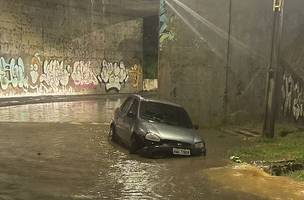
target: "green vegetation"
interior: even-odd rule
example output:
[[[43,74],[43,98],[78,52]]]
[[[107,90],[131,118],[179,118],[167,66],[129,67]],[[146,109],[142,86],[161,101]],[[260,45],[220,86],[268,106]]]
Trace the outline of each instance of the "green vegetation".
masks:
[[[291,172],[293,173],[287,174],[287,175],[296,180],[300,181],[304,181],[304,170],[300,170],[302,171]]]
[[[283,160],[291,160],[304,161],[304,133],[293,133],[289,134],[284,137],[277,137],[273,139],[258,138],[250,141],[244,146],[233,150],[228,154],[238,156],[243,161],[249,162],[256,160],[274,161]]]
[[[280,126],[276,131],[276,135],[277,135],[274,139],[258,138],[251,139],[246,142],[246,144],[235,148],[229,152],[229,156],[233,158],[236,157],[242,162],[251,163],[255,161],[260,161],[268,163],[279,161],[286,161],[293,160],[300,163],[304,163],[304,132],[300,129],[296,129],[292,127]],[[304,181],[304,170],[300,171],[292,172],[287,175],[297,180]],[[293,130],[289,129],[293,128]]]

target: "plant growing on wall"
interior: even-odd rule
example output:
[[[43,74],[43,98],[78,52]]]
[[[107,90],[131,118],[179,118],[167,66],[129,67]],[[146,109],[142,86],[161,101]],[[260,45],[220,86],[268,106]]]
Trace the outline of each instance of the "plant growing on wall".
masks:
[[[160,49],[161,51],[163,47],[168,41],[172,41],[176,39],[175,38],[176,34],[171,30],[170,29],[168,25],[171,23],[172,23],[173,18],[172,16],[170,17],[167,16],[168,12],[167,14],[166,0],[161,0],[160,3],[160,26],[159,43]]]

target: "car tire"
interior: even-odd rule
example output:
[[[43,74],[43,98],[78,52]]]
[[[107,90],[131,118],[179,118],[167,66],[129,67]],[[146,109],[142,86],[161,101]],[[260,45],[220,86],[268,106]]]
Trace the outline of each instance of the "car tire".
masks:
[[[131,142],[129,150],[130,155],[131,154],[135,154],[139,148],[139,142],[135,134],[133,134],[131,138]]]
[[[109,136],[111,140],[111,141],[116,142],[118,142],[118,139],[116,134],[115,127],[113,124],[110,128],[109,132]]]

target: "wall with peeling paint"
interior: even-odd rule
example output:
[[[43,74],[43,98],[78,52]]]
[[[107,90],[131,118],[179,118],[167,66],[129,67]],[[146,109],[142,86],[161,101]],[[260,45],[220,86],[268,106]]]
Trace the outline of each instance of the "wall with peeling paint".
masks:
[[[100,94],[111,92],[130,93],[142,90],[142,46],[143,20],[139,18],[131,20],[125,16],[113,15],[107,16],[89,4],[85,8],[72,1],[68,4],[53,3],[52,1],[41,1],[31,0],[27,1],[17,0],[10,1],[2,0],[0,10],[0,97],[48,95]]]

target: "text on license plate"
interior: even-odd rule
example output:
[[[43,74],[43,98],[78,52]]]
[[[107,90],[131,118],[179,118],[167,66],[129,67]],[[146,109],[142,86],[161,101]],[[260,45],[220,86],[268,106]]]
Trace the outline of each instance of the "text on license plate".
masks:
[[[189,149],[185,149],[173,148],[173,154],[176,155],[191,155],[190,150]]]

